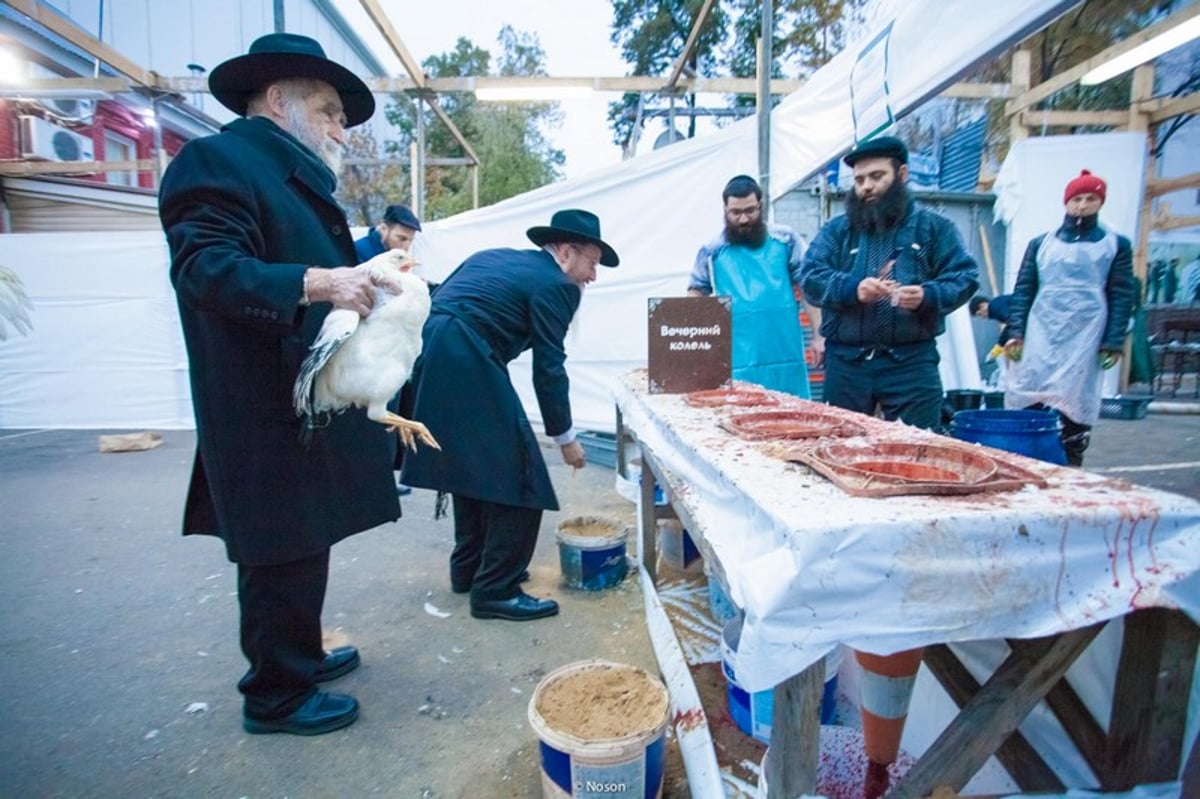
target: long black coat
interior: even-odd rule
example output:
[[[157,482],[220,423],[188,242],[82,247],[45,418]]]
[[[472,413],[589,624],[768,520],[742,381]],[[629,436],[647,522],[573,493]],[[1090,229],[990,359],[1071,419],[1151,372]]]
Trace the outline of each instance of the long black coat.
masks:
[[[426,424],[443,448],[440,453],[426,448],[406,454],[402,482],[505,505],[556,510],[559,506],[538,444],[508,375],[507,364],[528,349],[532,349],[534,386],[547,435],[556,436],[572,428],[563,340],[581,298],[580,288],[568,279],[551,256],[542,250],[494,249],[472,255],[434,292],[431,313],[423,331],[423,352],[413,370],[414,402],[412,417]]]
[[[357,263],[345,216],[332,197],[335,177],[307,150],[267,119],[234,120],[219,134],[188,143],[163,175],[159,209],[171,252],[171,269],[190,365],[191,386],[197,426],[197,451],[184,515],[183,532],[220,535],[232,561],[255,565],[287,562],[319,553],[344,537],[400,517],[391,470],[388,433],[356,408],[334,418],[328,427],[317,431],[307,449],[300,441],[300,423],[291,404],[291,390],[300,365],[331,306],[300,307],[304,272],[310,266],[339,266]]]

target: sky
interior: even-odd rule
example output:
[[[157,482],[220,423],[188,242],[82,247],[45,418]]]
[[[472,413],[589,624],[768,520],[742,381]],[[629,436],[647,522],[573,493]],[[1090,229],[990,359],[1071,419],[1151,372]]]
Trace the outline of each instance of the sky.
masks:
[[[418,4],[408,0],[379,0],[410,53],[419,63],[429,56],[451,51],[460,35],[494,54],[500,49],[496,39],[503,24],[510,24],[517,30],[536,34],[546,55],[545,70],[554,77],[616,77],[625,75],[629,69],[610,40],[612,9],[611,0],[436,0],[430,4]],[[620,98],[618,93],[596,93],[592,98],[560,101],[564,117],[562,126],[546,132],[554,145],[565,152],[564,176],[572,178],[621,161],[621,149],[613,143],[607,120],[607,104]],[[396,70],[396,75],[407,75],[357,0],[337,0],[338,8],[385,65]],[[659,131],[650,126],[645,134],[656,136]]]

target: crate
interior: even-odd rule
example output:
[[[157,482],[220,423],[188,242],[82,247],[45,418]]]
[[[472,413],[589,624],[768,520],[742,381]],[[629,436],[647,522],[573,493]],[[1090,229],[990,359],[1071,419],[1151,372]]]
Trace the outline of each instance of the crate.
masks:
[[[1135,420],[1144,418],[1147,414],[1152,397],[1122,396],[1117,396],[1102,398],[1100,417],[1108,419]]]
[[[615,469],[617,460],[616,438],[614,434],[600,432],[582,431],[577,434],[577,438],[584,450],[588,463]]]

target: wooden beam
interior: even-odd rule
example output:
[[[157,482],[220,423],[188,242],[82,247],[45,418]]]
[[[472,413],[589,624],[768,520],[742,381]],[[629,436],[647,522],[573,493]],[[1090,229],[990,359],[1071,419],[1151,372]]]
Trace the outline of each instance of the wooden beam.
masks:
[[[361,5],[370,17],[373,23],[401,62],[416,87],[421,88],[425,87],[426,77],[422,68],[404,44],[401,38],[392,25],[387,15],[376,0],[360,0]]]
[[[1031,53],[1027,50],[1018,50],[1013,53],[1011,68],[1011,80],[1014,94],[1022,94],[1027,93],[1032,81],[1031,60]],[[1018,115],[1010,111],[1010,128],[1009,137],[1011,143],[1029,136],[1029,130],[1022,122]],[[1011,102],[1007,105],[1011,106]]]
[[[702,27],[710,12],[715,0],[706,0],[698,13],[682,51],[674,65],[666,83],[666,88],[673,89],[677,82],[688,58],[694,48]]]
[[[968,99],[1004,99],[1013,96],[1013,88],[1010,84],[994,83],[976,83],[960,82],[951,85],[941,92],[941,96]]]
[[[79,27],[71,20],[55,11],[48,6],[33,0],[4,0],[5,3],[49,30],[102,61],[142,86],[157,87],[157,74],[147,70],[121,55],[111,48]]]
[[[916,799],[930,795],[937,787],[945,785],[959,791],[1001,745],[1082,653],[1103,627],[1102,623],[1050,637],[1040,656],[1034,657],[1028,652],[1013,652],[987,681],[899,783],[887,794],[889,799]]]
[[[1006,106],[1006,113],[1012,115],[1046,98],[1059,90],[1076,82],[1085,74],[1094,68],[1114,58],[1131,50],[1152,38],[1200,14],[1200,4],[1193,4],[1182,9],[1122,41],[1104,50],[1083,62],[1020,94],[1009,101]]]
[[[426,99],[430,107],[436,115],[448,129],[462,147],[467,156],[477,165],[480,163],[478,156],[475,152],[462,133],[446,112],[442,109],[435,96],[431,96]]]
[[[154,171],[159,167],[156,159],[142,159],[134,161],[77,161],[67,162],[27,160],[21,161],[0,161],[0,176],[9,177],[25,177],[39,175],[88,175],[115,172],[146,171]]]
[[[1155,216],[1153,223],[1153,230],[1168,230],[1193,227],[1200,227],[1200,216],[1173,216],[1165,215],[1163,216]]]
[[[1109,791],[1128,791],[1138,784],[1173,781],[1178,777],[1182,756],[1182,740],[1186,726],[1188,701],[1200,634],[1200,629],[1181,612],[1162,608],[1148,608],[1125,617],[1124,637],[1113,693],[1113,704],[1109,732],[1108,764],[1111,781],[1101,787]]]
[[[1151,64],[1141,64],[1133,70],[1130,95],[1130,106],[1127,113],[1129,130],[1149,133],[1151,126],[1149,115],[1142,111],[1139,104],[1153,97],[1155,67]],[[1148,141],[1148,146],[1154,146],[1152,135]]]
[[[1023,792],[1039,791],[1052,792],[1061,792],[1065,786],[1053,771],[1019,731],[1015,731],[997,750],[996,757]],[[979,684],[947,645],[926,646],[923,662],[960,709],[981,689]]]
[[[1146,181],[1146,193],[1154,198],[1183,189],[1192,188],[1200,188],[1200,172],[1194,172],[1188,174],[1167,179],[1152,178]]]
[[[824,660],[820,659],[800,673],[789,678],[775,687],[772,720],[772,746],[769,750],[763,769],[770,796],[791,797],[806,796],[815,793],[819,758],[820,705],[824,684]]]
[[[1110,110],[1106,111],[1061,111],[1023,110],[1018,115],[1023,125],[1035,127],[1056,127],[1089,125],[1102,126],[1128,126],[1130,116],[1129,111]]]
[[[1194,113],[1200,110],[1200,93],[1192,93],[1180,97],[1168,98],[1157,98],[1146,101],[1140,104],[1143,110],[1147,112],[1152,123],[1156,123],[1181,115]]]

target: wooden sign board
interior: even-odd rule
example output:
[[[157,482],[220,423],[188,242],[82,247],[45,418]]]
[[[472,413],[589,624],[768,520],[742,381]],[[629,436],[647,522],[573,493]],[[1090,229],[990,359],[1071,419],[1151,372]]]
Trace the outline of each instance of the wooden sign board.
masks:
[[[731,297],[695,297],[651,298],[648,302],[648,365],[650,393],[680,393],[725,387],[731,383],[732,326],[731,321]]]

